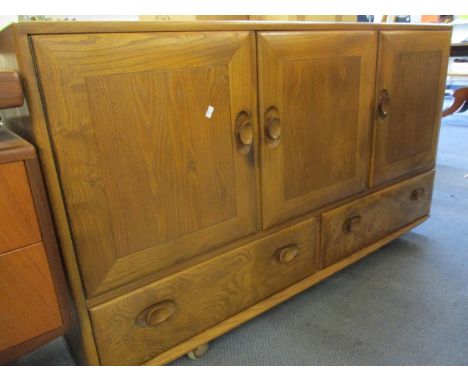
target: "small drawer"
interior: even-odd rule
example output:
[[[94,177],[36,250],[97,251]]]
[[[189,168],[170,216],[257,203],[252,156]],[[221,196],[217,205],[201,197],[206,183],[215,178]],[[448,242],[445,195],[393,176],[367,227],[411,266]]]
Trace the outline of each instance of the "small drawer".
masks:
[[[42,240],[33,200],[27,175],[23,160],[0,165],[0,219],[1,223],[0,238],[0,253],[6,252],[40,242]]]
[[[379,240],[416,220],[429,214],[431,201],[434,176],[434,170],[380,191],[369,195],[357,201],[349,203],[325,213],[322,216],[321,246],[322,268],[330,265]]]
[[[103,365],[133,365],[142,363],[202,331],[211,327],[233,315],[308,276],[317,270],[319,260],[317,249],[318,226],[315,218],[306,221],[224,254],[164,279],[90,309],[91,317],[100,359]]]

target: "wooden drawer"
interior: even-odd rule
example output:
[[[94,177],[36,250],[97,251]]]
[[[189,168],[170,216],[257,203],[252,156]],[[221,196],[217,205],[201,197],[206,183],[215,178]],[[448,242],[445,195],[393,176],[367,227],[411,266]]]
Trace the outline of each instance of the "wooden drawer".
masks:
[[[412,222],[419,218],[429,214],[434,176],[434,170],[385,189],[325,213],[322,216],[321,246],[322,268],[332,264],[360,249],[365,247]]]
[[[58,328],[63,324],[61,314],[51,273],[43,244],[39,243],[28,247],[6,253],[0,255],[0,352],[30,339]]]
[[[306,221],[229,252],[169,277],[90,309],[90,312],[100,359],[103,365],[120,364],[140,364],[181,342],[237,313],[315,272],[318,268],[318,257],[317,246],[318,226],[315,218]]]
[[[23,160],[0,165],[0,219],[1,223],[0,238],[0,253],[2,253],[42,241],[34,204]]]

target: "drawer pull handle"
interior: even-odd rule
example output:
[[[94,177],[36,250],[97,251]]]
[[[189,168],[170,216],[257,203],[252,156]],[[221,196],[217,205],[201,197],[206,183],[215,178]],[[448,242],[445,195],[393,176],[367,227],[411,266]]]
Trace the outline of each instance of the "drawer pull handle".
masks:
[[[135,324],[137,327],[141,327],[156,326],[160,324],[168,319],[175,313],[176,309],[176,304],[172,301],[168,300],[154,304],[144,310],[136,317]]]
[[[297,246],[295,245],[291,245],[286,247],[285,247],[277,251],[274,257],[277,261],[278,262],[282,264],[291,262],[293,260],[299,255],[299,250]]]
[[[254,138],[253,128],[251,120],[250,114],[245,111],[241,111],[237,116],[236,121],[236,126],[235,128],[238,144],[239,149],[242,153],[247,154],[249,153],[252,147]]]
[[[276,107],[270,107],[266,112],[264,117],[265,123],[264,127],[265,129],[266,141],[269,146],[273,148],[277,147],[279,145],[281,136],[281,122],[278,111]]]
[[[424,194],[424,190],[425,191],[423,187],[421,187],[413,190],[411,194],[411,200],[417,201],[418,200],[422,198]]]
[[[355,215],[347,219],[343,224],[342,228],[342,232],[348,234],[353,232],[357,226],[361,223],[362,219],[363,218],[359,215]]]
[[[378,104],[378,108],[379,114],[382,119],[384,119],[388,116],[389,112],[390,104],[390,97],[387,89],[382,89],[379,96]]]

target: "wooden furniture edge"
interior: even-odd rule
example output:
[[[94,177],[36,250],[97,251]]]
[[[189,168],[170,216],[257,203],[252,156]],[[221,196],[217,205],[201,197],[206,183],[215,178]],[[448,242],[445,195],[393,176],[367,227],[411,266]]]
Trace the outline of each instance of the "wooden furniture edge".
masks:
[[[421,218],[365,248],[360,250],[340,261],[326,268],[321,270],[301,281],[283,290],[218,324],[202,332],[188,340],[182,343],[144,363],[144,365],[149,366],[164,365],[184,355],[193,349],[218,337],[248,321],[318,283],[365,257],[422,223],[430,217],[428,215]]]
[[[23,139],[17,135],[3,127],[0,127],[0,140],[3,140],[4,142],[0,144],[0,149],[1,153],[0,158],[0,164],[18,161],[24,161],[28,159],[36,158],[36,152],[33,146],[28,143]]]
[[[53,152],[49,138],[49,134],[40,87],[38,81],[30,39],[28,35],[15,33],[14,23],[0,32],[4,37],[5,43],[11,45],[17,61],[16,66],[11,68],[18,71],[23,83],[26,101],[23,107],[25,115],[30,121],[30,126],[19,126],[26,128],[21,132],[27,135],[22,137],[28,139],[35,145],[39,157],[46,188],[48,192],[53,218],[54,218],[58,244],[65,266],[74,303],[72,307],[78,319],[71,322],[79,322],[80,331],[77,324],[72,329],[73,333],[68,332],[65,336],[76,350],[81,362],[91,365],[99,365],[100,363],[88,312],[81,277],[79,270],[69,227]]]
[[[286,31],[313,30],[451,30],[453,26],[445,24],[419,24],[389,23],[338,23],[295,21],[240,21],[196,21],[186,22],[174,21],[164,22],[142,21],[85,21],[41,22],[24,22],[11,24],[17,33],[27,34],[108,33],[183,31],[225,31],[240,30],[263,31],[273,30]]]
[[[60,256],[56,239],[55,231],[49,209],[49,201],[44,186],[38,158],[28,159],[24,161],[36,212],[39,224],[43,243],[51,271],[52,279],[61,311],[62,321],[65,331],[71,327],[71,317],[69,307],[69,301],[67,292],[68,288],[66,280],[64,276],[64,268]]]

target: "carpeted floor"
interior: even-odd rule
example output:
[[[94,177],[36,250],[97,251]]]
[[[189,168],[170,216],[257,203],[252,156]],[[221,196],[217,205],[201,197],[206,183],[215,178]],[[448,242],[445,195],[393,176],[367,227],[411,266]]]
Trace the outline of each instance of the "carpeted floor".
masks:
[[[468,365],[468,113],[444,119],[440,138],[435,192],[433,199],[432,217],[425,223],[356,264],[211,343],[209,352],[200,360],[192,361],[185,357],[175,361],[172,365]],[[64,340],[61,338],[17,360],[16,365],[74,365]]]

